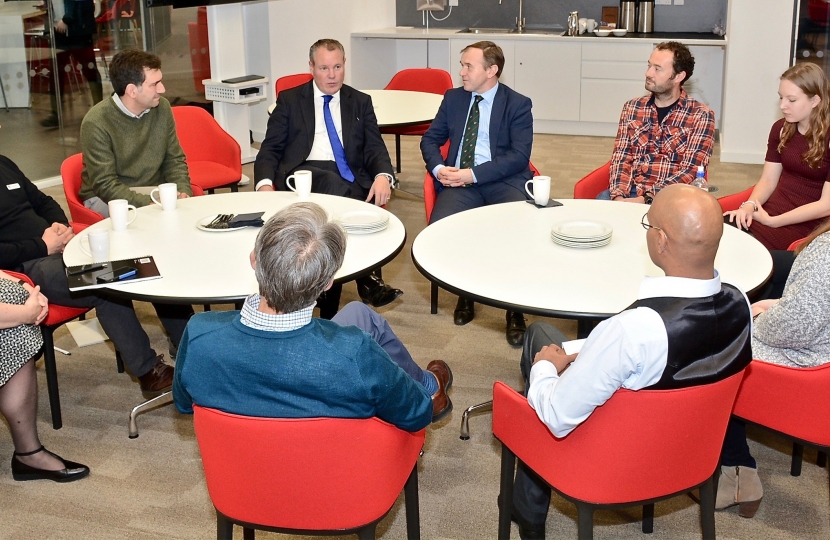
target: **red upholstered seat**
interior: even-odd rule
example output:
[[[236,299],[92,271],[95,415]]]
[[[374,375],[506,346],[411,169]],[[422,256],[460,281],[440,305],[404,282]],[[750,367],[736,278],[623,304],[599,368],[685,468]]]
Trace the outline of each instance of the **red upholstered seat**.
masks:
[[[177,106],[172,108],[178,138],[186,157],[191,183],[210,193],[219,188],[229,188],[233,192],[238,191],[238,182],[242,179],[241,151],[238,143],[216,121],[209,113],[200,107],[190,106]]]
[[[312,80],[312,75],[309,73],[302,73],[298,74],[294,74],[281,77],[275,81],[275,100],[281,91],[291,89],[306,83]]]
[[[609,188],[610,174],[610,161],[599,167],[577,182],[574,187],[573,199],[594,199],[603,191]]]
[[[718,200],[724,212],[736,210],[739,208],[742,203],[748,200],[754,187],[753,186],[745,190],[734,194],[721,197]]]
[[[830,384],[830,364],[809,368],[794,368],[767,363],[756,359],[747,368],[733,410],[735,416],[780,433],[794,440],[794,447],[791,470],[794,477],[801,473],[802,444],[817,447],[825,453],[830,451]]]
[[[584,422],[563,438],[555,438],[522,396],[500,381],[494,384],[493,433],[502,443],[502,500],[512,501],[513,461],[516,457],[542,477],[552,488],[577,505],[579,516],[579,538],[589,538],[594,508],[612,505],[638,505],[684,493],[701,486],[702,511],[705,538],[714,537],[714,498],[712,476],[718,465],[727,424],[743,372],[716,383],[676,390],[648,391],[619,390]],[[510,537],[510,507],[505,505],[500,512],[500,538]]]
[[[78,196],[81,187],[82,181],[81,173],[83,169],[83,153],[77,153],[65,159],[61,166],[61,174],[65,196],[69,207],[71,216],[73,221],[79,223],[87,225],[91,225],[104,219],[104,216],[85,207],[83,203]]]
[[[360,419],[313,418],[307,419],[278,419],[247,417],[195,406],[194,427],[202,458],[209,495],[217,511],[218,538],[231,538],[233,523],[246,525],[250,528],[296,533],[339,530],[342,534],[369,526],[373,537],[374,526],[390,509],[406,483],[407,525],[410,539],[418,534],[417,461],[426,432],[408,433],[376,418]]]
[[[423,68],[403,69],[395,74],[385,88],[387,90],[399,90],[414,91],[444,95],[446,91],[453,88],[453,82],[449,73],[441,69]],[[395,135],[396,143],[396,171],[401,173],[401,158],[400,135],[422,136],[431,125],[431,121],[414,126],[396,127],[387,127],[381,128],[381,133]]]

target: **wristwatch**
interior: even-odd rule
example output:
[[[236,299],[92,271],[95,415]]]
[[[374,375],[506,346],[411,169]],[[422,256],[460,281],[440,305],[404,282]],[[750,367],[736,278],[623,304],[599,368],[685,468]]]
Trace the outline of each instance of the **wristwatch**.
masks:
[[[380,173],[378,174],[384,176],[388,179],[390,186],[390,188],[394,189],[398,189],[399,184],[397,180],[393,175],[386,173]]]
[[[645,204],[650,205],[653,203],[654,198],[653,194],[649,192],[645,192],[643,196]]]

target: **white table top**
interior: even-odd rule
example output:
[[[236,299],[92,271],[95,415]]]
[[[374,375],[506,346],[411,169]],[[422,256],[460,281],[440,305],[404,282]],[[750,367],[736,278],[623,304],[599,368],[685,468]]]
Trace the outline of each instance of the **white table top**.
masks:
[[[363,90],[363,92],[371,96],[379,127],[385,127],[415,125],[432,121],[435,117],[444,97],[437,94],[413,91],[391,90]]]
[[[259,227],[223,232],[206,232],[197,228],[196,223],[207,216],[223,213],[237,214],[265,211],[265,221],[279,210],[299,200],[292,192],[246,192],[208,195],[179,200],[176,211],[166,212],[154,204],[138,209],[138,215],[125,232],[112,232],[109,218],[86,229],[110,229],[110,260],[116,260],[153,255],[163,279],[117,284],[107,288],[113,293],[140,300],[181,303],[228,302],[238,301],[259,290],[249,259]],[[381,232],[365,235],[349,235],[344,264],[334,277],[339,281],[348,281],[388,262],[402,249],[406,235],[405,227],[397,217],[383,209],[353,199],[312,193],[308,201],[321,204],[333,218],[346,211],[371,208],[389,216],[389,227]],[[66,247],[63,258],[67,266],[87,264],[92,260],[78,247],[85,231],[75,237]]]
[[[412,258],[419,270],[429,279],[451,292],[461,293],[486,304],[531,314],[569,318],[603,318],[617,313],[636,301],[642,277],[665,275],[649,259],[646,244],[646,232],[639,222],[648,209],[646,205],[606,201],[563,199],[561,207],[540,209],[524,202],[493,205],[455,214],[430,225],[417,236],[412,246]],[[723,280],[749,292],[766,282],[773,270],[770,253],[752,236],[726,225],[715,264]],[[602,221],[612,226],[613,234],[609,245],[593,249],[572,249],[555,244],[550,237],[551,226],[561,221],[578,219]]]

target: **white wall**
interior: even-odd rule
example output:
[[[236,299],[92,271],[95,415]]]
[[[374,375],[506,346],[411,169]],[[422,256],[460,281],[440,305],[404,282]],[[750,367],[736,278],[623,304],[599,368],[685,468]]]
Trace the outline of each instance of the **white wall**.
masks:
[[[731,0],[729,4],[727,34],[728,42],[725,65],[723,115],[721,126],[721,162],[763,163],[769,129],[780,116],[777,92],[780,75],[790,66],[793,25],[794,0]]]

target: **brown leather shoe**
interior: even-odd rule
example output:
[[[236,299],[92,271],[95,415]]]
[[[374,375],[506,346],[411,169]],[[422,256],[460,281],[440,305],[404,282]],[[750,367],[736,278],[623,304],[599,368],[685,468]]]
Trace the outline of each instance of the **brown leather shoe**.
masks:
[[[453,378],[452,372],[447,364],[442,360],[433,360],[427,365],[427,370],[436,377],[438,384],[438,391],[432,395],[433,407],[433,413],[432,422],[434,423],[439,421],[446,417],[452,410],[453,406],[447,392],[452,384]]]
[[[164,355],[162,353],[156,357],[155,363],[150,371],[141,376],[137,377],[138,378],[142,394],[146,399],[150,399],[170,390],[172,386],[174,372],[174,368],[164,363],[163,360]]]

